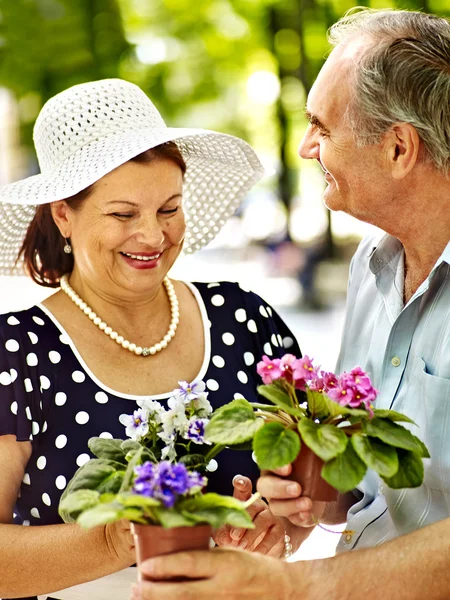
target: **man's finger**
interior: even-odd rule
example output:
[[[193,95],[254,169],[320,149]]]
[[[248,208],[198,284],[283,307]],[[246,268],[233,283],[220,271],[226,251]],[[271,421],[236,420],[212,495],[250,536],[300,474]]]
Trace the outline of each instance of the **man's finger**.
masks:
[[[241,475],[236,475],[233,479],[233,485],[234,489],[233,493],[233,497],[239,500],[244,501],[248,500],[252,494],[253,486],[251,481],[248,477]]]
[[[257,484],[257,490],[263,498],[271,499],[286,499],[299,497],[302,491],[299,483],[292,481],[282,479],[273,475],[266,475],[259,478]]]
[[[289,464],[270,471],[266,470],[263,470],[262,473],[263,477],[265,475],[275,474],[284,477],[289,475],[292,471],[292,464]]]
[[[156,581],[161,581],[177,577],[183,577],[189,579],[200,579],[209,578],[213,576],[215,572],[215,563],[214,556],[215,552],[209,551],[194,551],[177,553],[155,557],[142,562],[139,568],[144,578]]]
[[[269,504],[271,512],[276,516],[289,518],[291,515],[296,514],[302,512],[304,513],[312,510],[313,504],[309,497],[301,497],[293,500],[276,500],[272,499]]]

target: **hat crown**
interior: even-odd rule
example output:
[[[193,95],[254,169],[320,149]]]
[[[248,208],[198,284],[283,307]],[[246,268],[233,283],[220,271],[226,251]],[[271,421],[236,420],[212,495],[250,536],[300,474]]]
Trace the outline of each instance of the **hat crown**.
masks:
[[[107,79],[76,85],[58,94],[46,102],[37,119],[34,129],[33,136],[40,168],[43,174],[49,174],[59,167],[61,163],[84,147],[118,134],[132,134],[143,129],[155,129],[155,134],[166,129],[166,125],[153,103],[139,87],[129,82],[118,79]]]

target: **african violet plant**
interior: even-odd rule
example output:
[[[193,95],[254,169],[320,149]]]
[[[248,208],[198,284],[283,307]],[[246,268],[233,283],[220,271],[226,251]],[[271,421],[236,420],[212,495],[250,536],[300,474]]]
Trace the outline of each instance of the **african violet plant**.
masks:
[[[226,523],[236,527],[253,528],[253,523],[246,510],[257,496],[244,503],[234,498],[213,493],[202,493],[207,484],[206,471],[215,469],[217,464],[213,457],[224,447],[215,445],[205,439],[204,432],[212,412],[203,381],[196,381],[190,384],[180,381],[180,388],[174,391],[165,408],[158,402],[149,400],[138,400],[139,408],[131,415],[121,415],[120,422],[125,426],[128,439],[107,439],[96,437],[90,439],[88,444],[91,451],[97,458],[91,459],[77,471],[61,497],[59,512],[65,522],[77,522],[86,528],[126,519],[136,523],[161,525],[167,527],[193,526],[199,524],[209,524],[216,528]]]
[[[215,444],[232,445],[252,442],[255,458],[260,468],[271,470],[294,462],[304,444],[323,461],[321,477],[342,494],[353,489],[360,483],[369,467],[377,472],[390,488],[420,487],[424,474],[423,459],[430,456],[423,442],[398,422],[414,423],[410,418],[395,411],[372,408],[377,394],[367,374],[358,367],[339,376],[318,370],[307,356],[300,359],[287,353],[280,359],[270,359],[265,355],[256,367],[264,385],[258,386],[258,393],[271,404],[250,403],[244,399],[236,399],[216,411],[206,426],[206,438]]]

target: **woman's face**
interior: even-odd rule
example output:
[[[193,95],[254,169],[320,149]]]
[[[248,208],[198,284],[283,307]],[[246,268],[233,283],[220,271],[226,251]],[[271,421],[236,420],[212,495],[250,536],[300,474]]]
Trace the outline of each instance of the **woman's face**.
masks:
[[[64,201],[53,203],[52,208],[53,216],[63,236],[70,237],[75,263],[72,281],[82,287],[84,283],[111,296],[126,297],[141,293],[148,294],[159,286],[181,251],[185,232],[185,220],[181,204],[183,176],[180,167],[170,160],[156,159],[148,164],[128,162],[116,169],[99,180],[88,197],[78,210],[74,211]]]

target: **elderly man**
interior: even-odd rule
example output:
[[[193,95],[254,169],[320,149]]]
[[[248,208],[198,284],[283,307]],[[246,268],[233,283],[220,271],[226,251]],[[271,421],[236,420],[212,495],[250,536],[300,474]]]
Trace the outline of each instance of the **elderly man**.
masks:
[[[346,521],[351,532],[341,539],[336,558],[288,564],[265,556],[227,550],[204,553],[185,553],[150,560],[142,566],[142,572],[154,581],[139,584],[135,598],[158,600],[223,599],[231,600],[356,599],[450,599],[450,329],[450,23],[444,19],[410,11],[364,11],[346,16],[330,29],[330,39],[334,47],[308,97],[307,112],[310,124],[300,147],[300,157],[319,161],[326,181],[325,204],[332,210],[346,212],[387,232],[363,241],[352,261],[347,315],[339,364],[340,371],[358,364],[370,373],[380,393],[377,406],[405,412],[420,426],[416,431],[430,449],[431,459],[426,461],[424,484],[418,489],[392,490],[382,486],[373,472],[366,477],[359,492],[342,497],[336,508],[327,507],[321,518],[323,523]],[[299,526],[311,525],[311,513],[305,512],[306,499],[298,500],[299,488],[290,496],[287,492],[289,483],[271,473],[260,478],[257,488],[269,502],[272,512]],[[182,575],[198,580],[185,583],[160,583],[156,580]],[[313,506],[313,515],[323,511]]]

